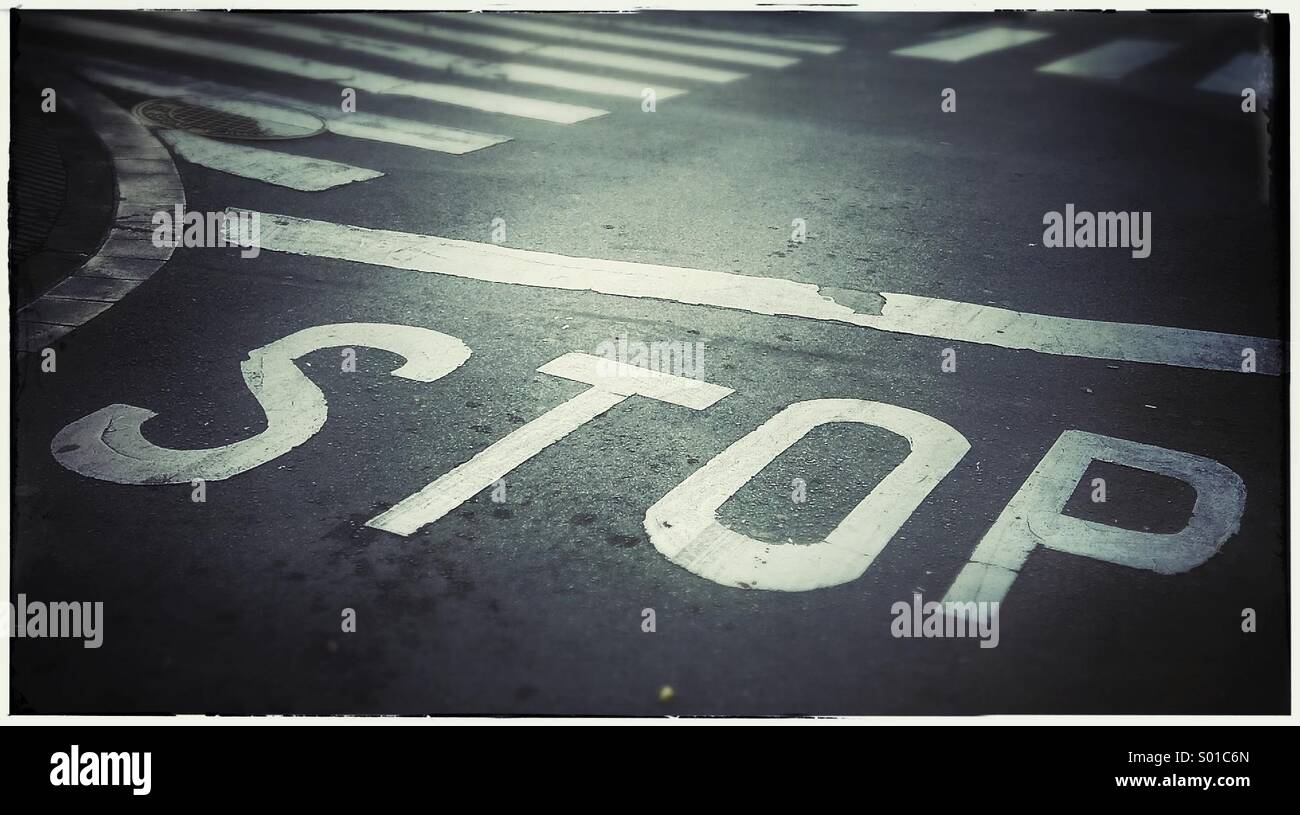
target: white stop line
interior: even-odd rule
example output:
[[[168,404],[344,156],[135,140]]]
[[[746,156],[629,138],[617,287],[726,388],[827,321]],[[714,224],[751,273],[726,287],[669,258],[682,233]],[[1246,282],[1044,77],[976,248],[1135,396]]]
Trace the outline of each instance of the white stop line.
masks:
[[[261,222],[260,248],[268,251],[327,258],[490,282],[673,301],[771,315],[784,315],[849,324],[897,333],[1051,354],[1244,373],[1280,374],[1282,367],[1282,343],[1273,339],[1160,326],[1088,320],[1037,314],[969,303],[896,293],[880,293],[886,303],[880,314],[864,314],[836,301],[818,286],[786,280],[672,266],[580,258],[418,234],[373,229],[268,213],[256,213]],[[249,238],[228,227],[228,242],[251,246]],[[251,212],[230,208],[230,215]]]

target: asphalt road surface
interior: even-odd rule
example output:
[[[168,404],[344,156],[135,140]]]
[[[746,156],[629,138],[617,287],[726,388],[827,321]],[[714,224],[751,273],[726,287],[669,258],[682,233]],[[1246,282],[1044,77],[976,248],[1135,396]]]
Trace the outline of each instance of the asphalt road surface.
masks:
[[[12,640],[12,709],[43,713],[761,714],[1286,713],[1288,703],[1284,232],[1285,125],[1248,54],[1284,50],[1285,23],[1242,15],[654,15],[485,21],[403,14],[384,19],[20,14],[15,72],[37,88],[70,77],[127,110],[148,98],[188,95],[257,102],[257,91],[329,120],[326,133],[285,141],[207,140],[163,129],[191,212],[257,211],[260,251],[182,245],[144,283],[54,342],[56,371],[35,348],[17,359],[12,590],[30,600],[103,602],[102,647],[59,638]],[[1030,546],[1011,569],[998,549],[991,587],[958,599],[999,600],[997,638],[898,637],[895,603],[942,601],[1014,497],[1041,501],[1061,459],[1039,468],[1054,444],[1101,437],[1128,441],[1067,479],[1064,510],[1012,512]],[[572,352],[599,356],[621,340],[690,350],[695,367],[654,394],[588,384],[538,369]],[[1148,250],[1044,246],[1044,215],[1066,209],[1150,213]],[[447,510],[405,535],[372,521],[490,447],[506,464],[481,463]],[[124,404],[157,413],[140,430],[147,452],[86,452],[105,429],[54,439],[84,417]],[[646,518],[674,488],[770,419],[771,432],[683,487],[676,509]],[[668,555],[716,497],[715,549]],[[427,343],[439,369],[424,378],[391,374]],[[381,328],[299,333],[340,323],[415,327],[400,337]],[[1257,111],[1242,111],[1246,86],[1259,84]],[[814,401],[805,425],[782,410]],[[210,458],[166,452],[213,448]]]

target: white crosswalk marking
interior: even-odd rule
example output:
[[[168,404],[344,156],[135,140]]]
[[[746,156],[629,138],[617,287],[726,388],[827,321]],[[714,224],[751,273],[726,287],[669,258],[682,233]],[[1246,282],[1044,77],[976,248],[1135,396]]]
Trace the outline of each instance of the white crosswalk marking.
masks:
[[[570,41],[650,51],[660,54],[673,54],[694,58],[768,68],[784,68],[799,63],[799,58],[761,52],[712,46],[677,43],[661,39],[618,34],[554,24],[525,18],[529,15],[488,14],[456,15],[458,21]]]
[[[480,90],[475,88],[438,83],[410,82],[387,76],[353,83],[357,89],[382,94],[403,96],[495,113],[539,120],[559,124],[571,124],[606,115],[606,110]]]
[[[354,182],[380,177],[384,173],[328,160],[308,157],[212,139],[179,130],[163,130],[157,135],[183,158],[192,163],[230,174],[302,191],[320,191]]]
[[[356,14],[346,16],[347,21],[408,35],[425,37],[512,54],[525,54],[530,57],[597,66],[627,71],[714,83],[725,83],[744,78],[745,74],[734,71],[592,49],[547,45],[537,42],[494,36],[441,25],[427,17],[418,21],[386,15]]]
[[[950,62],[959,62],[982,55],[1034,42],[1051,36],[1049,32],[1017,29],[1000,26],[994,26],[974,32],[894,50],[895,55],[929,59]]]
[[[1198,90],[1239,95],[1246,88],[1253,88],[1261,96],[1270,95],[1272,84],[1272,60],[1265,54],[1254,52],[1242,52],[1220,68],[1200,81],[1196,86]]]
[[[336,48],[370,55],[419,67],[472,78],[532,84],[572,91],[639,99],[647,83],[513,63],[494,63],[470,58],[457,54],[380,39],[359,36],[258,15],[208,15],[198,20],[191,14],[167,15],[168,19],[194,22],[240,32],[253,31],[309,44]],[[657,100],[663,100],[684,94],[682,89],[655,86]]]
[[[355,113],[326,119],[327,128],[334,134],[345,137],[381,142],[456,155],[461,155],[494,145],[510,141],[509,137],[498,136],[429,125],[419,122],[361,113]]]
[[[797,51],[822,55],[839,53],[843,49],[841,44],[811,42],[788,38],[754,34],[749,33],[688,28],[676,25],[664,25],[636,22],[625,22],[620,25],[626,29],[697,39],[702,39],[741,45]]]
[[[1242,350],[1254,349],[1258,374],[1279,375],[1282,362],[1281,344],[1278,340],[1170,327],[1100,321],[1028,313],[970,303],[881,291],[885,304],[880,314],[859,313],[840,303],[816,285],[781,279],[660,265],[571,257],[433,236],[372,229],[260,212],[260,250],[321,257],[490,282],[672,301],[768,315],[784,315],[855,325],[879,330],[1051,354],[1166,365],[1241,373]],[[226,239],[235,243],[240,237],[230,233]],[[230,217],[245,211],[231,208]]]
[[[634,56],[578,47],[562,46],[548,46],[530,54],[563,61],[594,65],[631,72],[638,72],[715,83],[727,83],[746,77],[745,73],[647,57]]]
[[[1092,49],[1050,63],[1037,68],[1040,72],[1096,79],[1118,79],[1161,58],[1174,49],[1175,45],[1167,42],[1145,39],[1118,39]]]
[[[440,41],[470,46],[502,53],[517,54],[532,51],[540,46],[537,42],[443,26],[427,19],[416,20],[392,14],[352,13],[338,16],[348,22],[377,28],[392,32],[419,36]]]
[[[463,154],[508,141],[508,137],[474,132],[409,120],[358,112],[344,113],[337,107],[319,105],[302,100],[174,75],[162,76],[145,70],[103,60],[89,60],[79,72],[93,82],[148,96],[166,97],[181,96],[198,104],[215,107],[230,99],[241,99],[308,112],[325,120],[328,129],[337,135],[453,154]]]
[[[507,81],[533,84],[595,94],[640,99],[646,87],[653,87],[658,101],[662,101],[686,94],[687,90],[667,86],[646,80],[634,81],[578,73],[546,67],[515,63],[500,63],[493,67]]]
[[[237,44],[77,17],[46,17],[30,24],[61,32],[126,45],[133,45],[246,66],[326,82],[378,94],[403,96],[451,105],[562,124],[571,124],[608,114],[605,110],[480,90],[476,88],[442,83],[414,82],[398,77]]]

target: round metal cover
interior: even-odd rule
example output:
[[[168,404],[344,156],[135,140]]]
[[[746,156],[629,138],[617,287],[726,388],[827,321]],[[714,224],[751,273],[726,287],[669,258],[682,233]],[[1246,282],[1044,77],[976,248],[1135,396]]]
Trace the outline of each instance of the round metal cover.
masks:
[[[325,128],[324,120],[310,114],[281,107],[230,99],[204,98],[200,100],[179,97],[147,100],[136,105],[133,111],[136,116],[150,125],[181,130],[217,139],[258,140],[304,138],[323,132]]]

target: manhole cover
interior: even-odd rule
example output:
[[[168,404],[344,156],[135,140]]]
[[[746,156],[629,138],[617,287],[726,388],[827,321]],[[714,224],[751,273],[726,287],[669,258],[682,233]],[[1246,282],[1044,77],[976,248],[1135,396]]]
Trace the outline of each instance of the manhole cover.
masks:
[[[213,138],[262,140],[304,138],[323,132],[326,124],[320,118],[300,111],[236,100],[206,98],[199,100],[180,98],[163,98],[148,100],[137,104],[133,111],[138,118],[151,125],[172,129],[177,129]]]

